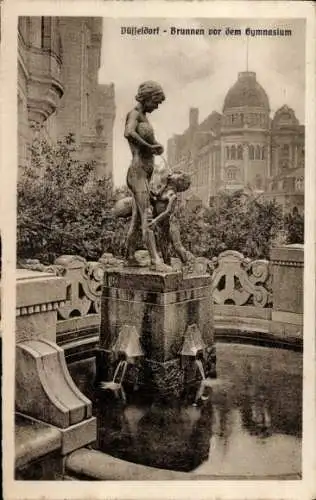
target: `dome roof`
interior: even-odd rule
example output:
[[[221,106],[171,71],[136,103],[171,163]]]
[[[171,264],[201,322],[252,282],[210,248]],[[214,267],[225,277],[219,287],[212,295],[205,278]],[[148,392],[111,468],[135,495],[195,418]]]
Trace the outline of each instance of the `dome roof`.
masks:
[[[242,106],[259,107],[269,111],[269,100],[265,91],[257,81],[255,72],[240,72],[238,75],[238,80],[229,90],[225,98],[223,109],[224,112],[231,108],[242,107]]]
[[[272,121],[272,126],[276,128],[281,128],[285,127],[298,126],[299,122],[295,115],[295,114],[294,110],[286,105],[283,105],[282,107],[277,110],[274,117]]]

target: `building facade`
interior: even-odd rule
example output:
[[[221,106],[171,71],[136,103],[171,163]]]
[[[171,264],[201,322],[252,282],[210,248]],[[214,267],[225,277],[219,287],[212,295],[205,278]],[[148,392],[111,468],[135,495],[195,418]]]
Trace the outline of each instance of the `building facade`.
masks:
[[[98,72],[100,65],[102,34],[102,18],[66,17],[62,18],[52,17],[20,17],[18,35],[18,110],[19,166],[22,167],[29,164],[29,146],[35,133],[40,133],[53,142],[73,132],[79,147],[78,155],[80,159],[94,161],[96,178],[112,177],[112,156],[113,128],[115,116],[115,97],[113,84],[101,86],[98,82]]]
[[[254,72],[239,72],[237,81],[229,90],[225,98],[221,114],[214,111],[201,123],[199,123],[197,108],[191,108],[189,118],[189,126],[183,134],[173,136],[168,142],[167,150],[169,165],[174,169],[183,169],[191,174],[192,182],[190,191],[186,195],[186,199],[208,205],[211,198],[222,190],[229,191],[244,189],[250,189],[280,203],[287,212],[296,207],[301,212],[304,208],[304,126],[300,125],[293,110],[285,105],[280,108],[271,120],[268,95],[257,80]]]

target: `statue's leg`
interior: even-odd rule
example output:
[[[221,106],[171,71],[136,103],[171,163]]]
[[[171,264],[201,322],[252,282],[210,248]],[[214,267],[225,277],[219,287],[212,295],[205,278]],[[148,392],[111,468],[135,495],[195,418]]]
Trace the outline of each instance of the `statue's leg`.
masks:
[[[161,252],[164,263],[171,266],[170,240],[169,237],[169,223],[161,226],[158,231],[157,238],[157,242],[160,241],[157,245],[159,249]]]
[[[146,176],[145,175],[138,179],[137,190],[134,191],[135,200],[138,208],[138,212],[141,219],[142,237],[150,256],[151,264],[152,268],[158,271],[167,272],[172,270],[172,267],[165,265],[157,252],[155,236],[153,230],[147,225],[152,219],[152,208],[150,202],[149,190]]]
[[[133,264],[133,265],[138,263],[135,259],[135,255],[136,247],[138,239],[139,229],[141,224],[141,220],[138,211],[137,205],[133,197],[132,206],[132,215],[130,224],[126,240],[126,254],[125,256],[129,265]]]
[[[179,258],[181,259],[182,263],[186,263],[193,257],[191,253],[185,249],[181,241],[180,231],[178,226],[175,222],[171,222],[170,225],[169,236],[172,243],[174,249]]]

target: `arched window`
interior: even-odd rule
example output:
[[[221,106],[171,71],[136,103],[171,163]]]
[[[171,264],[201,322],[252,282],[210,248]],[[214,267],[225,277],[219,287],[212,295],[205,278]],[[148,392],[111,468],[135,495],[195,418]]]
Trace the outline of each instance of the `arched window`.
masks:
[[[226,159],[230,159],[230,153],[229,155],[230,151],[230,149],[227,145],[225,148],[226,155]]]
[[[243,150],[242,145],[238,145],[237,152],[237,159],[243,159]]]
[[[261,158],[263,161],[266,157],[266,149],[264,145],[261,150]]]
[[[231,148],[231,159],[235,160],[236,158],[236,147],[233,145]]]
[[[289,144],[283,144],[282,148],[281,152],[282,150],[282,156],[286,157],[289,156],[289,152],[290,148],[289,149]]]
[[[254,147],[255,146],[251,145],[249,147],[249,158],[250,160],[254,160]]]
[[[295,179],[295,190],[298,191],[303,191],[304,187],[304,179],[303,177],[299,177]]]
[[[258,144],[256,147],[255,154],[255,158],[256,160],[260,160],[261,158],[261,154],[260,147]]]

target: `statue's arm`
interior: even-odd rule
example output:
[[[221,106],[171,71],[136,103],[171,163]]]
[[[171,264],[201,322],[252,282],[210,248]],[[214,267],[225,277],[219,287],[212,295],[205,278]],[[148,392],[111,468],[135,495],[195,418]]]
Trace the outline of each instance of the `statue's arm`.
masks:
[[[150,144],[141,137],[137,132],[138,118],[139,114],[137,110],[133,110],[127,115],[124,134],[124,137],[128,140],[132,142],[146,147],[150,149],[153,149],[152,144]]]
[[[168,203],[166,209],[166,210],[161,213],[151,221],[150,226],[154,226],[158,224],[163,220],[168,217],[174,212],[176,204],[177,197],[175,193],[173,193],[168,196]]]

